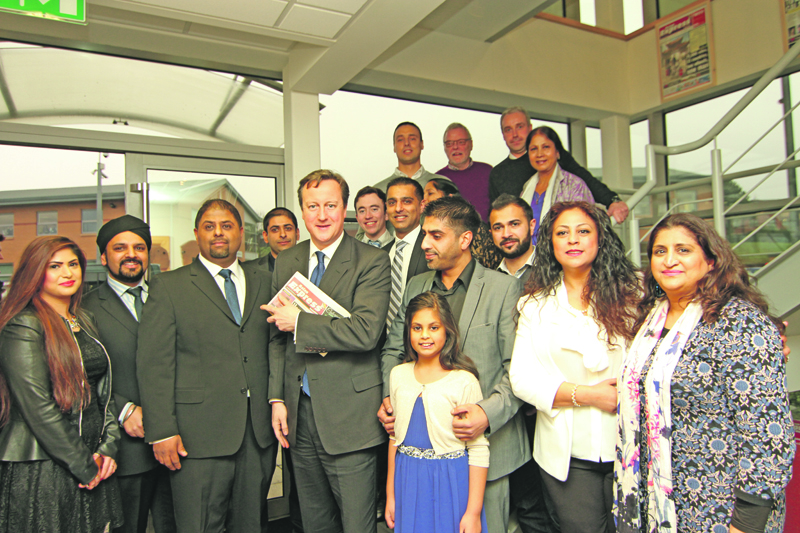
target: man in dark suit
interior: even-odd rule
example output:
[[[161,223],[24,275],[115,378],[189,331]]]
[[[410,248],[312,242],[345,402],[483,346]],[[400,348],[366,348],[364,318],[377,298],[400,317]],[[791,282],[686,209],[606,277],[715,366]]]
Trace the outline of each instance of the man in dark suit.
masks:
[[[387,318],[387,328],[398,311],[407,282],[415,275],[429,271],[421,246],[423,235],[420,225],[422,210],[421,204],[424,196],[423,188],[418,181],[407,177],[398,177],[391,180],[388,185],[386,203],[389,220],[394,229],[395,239],[389,250],[392,268],[391,273],[392,287],[389,311]]]
[[[406,309],[410,299],[430,289],[446,298],[458,323],[462,350],[476,363],[484,399],[476,404],[457,406],[452,412],[454,434],[465,442],[485,433],[490,442],[491,458],[484,500],[488,532],[507,532],[510,505],[509,474],[531,458],[531,454],[522,413],[518,410],[522,404],[512,393],[508,373],[515,336],[517,311],[516,306],[522,288],[518,279],[485,268],[473,258],[470,249],[472,238],[480,224],[480,216],[472,205],[459,195],[436,200],[425,206],[422,248],[431,271],[414,277],[408,284],[404,293],[400,310],[392,323],[382,354],[385,398],[378,414],[389,433],[393,432],[394,418],[387,415],[391,413],[388,384],[391,370],[404,359],[403,333]]]
[[[142,411],[136,372],[137,338],[143,303],[148,297],[148,286],[144,281],[144,275],[149,265],[149,251],[152,243],[149,226],[137,217],[125,215],[108,222],[98,232],[97,241],[102,263],[107,269],[108,280],[83,298],[83,307],[93,313],[104,345],[111,361],[113,376],[113,392],[117,410],[115,415],[124,430],[120,443],[117,476],[121,491],[124,519],[123,526],[113,530],[117,533],[143,533],[147,530],[148,514],[152,512],[154,530],[158,533],[175,532],[175,525],[168,471],[155,460],[151,446],[145,441],[142,420]]]
[[[290,210],[282,207],[276,207],[268,212],[263,219],[263,230],[262,234],[264,242],[269,246],[270,251],[267,255],[256,260],[261,267],[266,269],[271,273],[274,269],[275,260],[281,251],[291,248],[297,243],[300,234],[296,217]]]
[[[229,533],[267,531],[267,493],[274,468],[277,447],[269,423],[271,416],[267,390],[269,372],[267,354],[269,332],[265,314],[257,304],[269,301],[270,283],[269,272],[253,263],[241,264],[236,259],[244,237],[241,216],[235,206],[224,200],[215,199],[204,202],[195,218],[195,234],[200,254],[193,263],[153,279],[141,322],[137,355],[137,367],[147,440],[153,444],[156,459],[173,471],[171,481],[178,530],[186,533],[202,531]]]
[[[360,242],[343,232],[349,190],[344,178],[330,171],[318,170],[301,179],[298,193],[304,222],[311,238],[280,254],[273,275],[271,292],[275,295],[296,272],[303,274],[351,314],[349,318],[336,318],[301,312],[282,300],[279,306],[262,306],[274,315],[268,319],[275,327],[271,337],[269,387],[273,409],[272,422],[276,437],[285,448],[290,448],[302,511],[305,532],[375,533],[376,446],[386,441],[387,436],[373,415],[382,398],[379,339],[384,331],[390,290],[389,257],[384,251]]]

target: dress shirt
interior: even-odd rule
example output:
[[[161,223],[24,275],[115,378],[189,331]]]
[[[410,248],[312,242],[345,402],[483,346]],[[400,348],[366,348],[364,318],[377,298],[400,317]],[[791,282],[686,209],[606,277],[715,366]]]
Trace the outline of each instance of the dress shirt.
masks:
[[[615,460],[615,446],[617,433],[616,416],[594,407],[553,407],[555,396],[561,384],[565,382],[582,385],[593,385],[607,379],[617,377],[625,353],[624,340],[610,349],[605,341],[605,331],[594,318],[590,309],[587,317],[569,304],[567,290],[562,281],[556,290],[556,295],[534,299],[523,296],[519,301],[520,315],[509,375],[513,391],[518,398],[535,406],[538,411],[534,445],[534,457],[541,468],[557,479],[567,480],[570,457],[596,462],[607,462]]]
[[[450,307],[457,324],[460,320],[460,316],[466,297],[470,282],[474,272],[476,260],[473,258],[467,265],[453,284],[451,288],[447,289],[442,280],[442,275],[439,270],[435,274],[431,291],[445,297]]]
[[[470,157],[469,162],[469,164],[464,169],[460,169],[456,167],[453,165],[448,161],[447,168],[454,171],[460,171],[465,170],[473,166],[473,161]]]
[[[399,241],[403,241],[407,243],[403,250],[403,262],[401,276],[401,289],[400,300],[402,300],[402,293],[404,292],[414,246],[421,230],[421,226],[418,225],[416,228],[409,233],[402,239],[396,238],[389,252],[391,262],[393,263]]]
[[[377,240],[380,244],[381,249],[385,246],[395,238],[393,231],[391,229],[390,225],[387,224],[386,228],[383,234],[379,236]],[[370,240],[362,230],[356,235],[356,239],[364,243],[369,244],[368,241]]]
[[[529,254],[530,254],[527,260],[513,275],[518,279],[523,281],[527,281],[527,277],[531,270],[534,258],[534,253],[535,249],[532,245]],[[499,265],[497,270],[507,274],[512,275],[506,264],[506,259],[503,259]]]
[[[309,278],[310,279],[313,272],[318,264],[318,260],[316,254],[317,251],[321,251],[324,256],[324,266],[326,270],[329,265],[332,258],[341,243],[343,239],[344,232],[342,232],[335,242],[326,248],[321,250],[317,248],[313,241],[310,241],[310,249],[308,270]],[[296,343],[297,326],[299,315],[299,313],[295,320],[295,327],[293,336]]]
[[[402,171],[396,167],[392,177],[408,177],[412,179],[417,180],[426,172],[424,168],[421,164],[420,167],[412,176],[408,176]]]
[[[268,256],[268,263],[270,272],[274,271],[275,265],[276,257],[272,255],[271,251]]]
[[[240,315],[244,318],[244,309],[246,290],[246,284],[245,277],[238,260],[234,260],[232,264],[227,267],[222,267],[210,262],[201,255],[198,255],[198,259],[207,269],[218,286],[225,299],[224,278],[218,274],[224,268],[231,270],[231,279],[235,285],[240,311]]]
[[[133,288],[118,281],[110,276],[107,276],[107,282],[108,284],[120,298],[126,307],[131,313],[134,318],[138,320],[142,317],[137,317],[135,309],[135,298],[132,294],[127,292],[128,289]],[[142,287],[142,291],[141,295],[143,303],[147,301],[148,296],[148,286],[142,278],[135,287]]]

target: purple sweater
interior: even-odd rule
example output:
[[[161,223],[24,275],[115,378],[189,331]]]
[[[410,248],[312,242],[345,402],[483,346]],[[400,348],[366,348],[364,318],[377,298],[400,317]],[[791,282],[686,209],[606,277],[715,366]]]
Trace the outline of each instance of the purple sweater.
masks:
[[[461,171],[449,169],[448,165],[435,173],[445,176],[452,180],[459,189],[462,196],[474,206],[484,221],[488,221],[490,209],[489,190],[489,176],[492,169],[491,165],[480,162],[474,162],[471,166],[465,170]]]

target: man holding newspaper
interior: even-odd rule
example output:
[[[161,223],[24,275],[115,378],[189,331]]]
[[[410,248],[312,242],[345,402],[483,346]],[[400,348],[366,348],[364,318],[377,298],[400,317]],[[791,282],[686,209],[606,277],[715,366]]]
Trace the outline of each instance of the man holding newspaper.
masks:
[[[269,355],[270,369],[269,388],[273,410],[272,425],[279,442],[292,453],[305,533],[339,530],[349,533],[374,533],[376,529],[375,483],[377,470],[375,447],[386,440],[386,433],[373,415],[382,398],[379,338],[384,330],[391,286],[389,256],[382,250],[357,241],[344,233],[344,221],[349,192],[347,184],[341,176],[329,170],[318,170],[301,179],[298,192],[304,222],[311,238],[278,255],[272,279],[272,302],[261,307],[273,314],[268,320],[272,325]]]

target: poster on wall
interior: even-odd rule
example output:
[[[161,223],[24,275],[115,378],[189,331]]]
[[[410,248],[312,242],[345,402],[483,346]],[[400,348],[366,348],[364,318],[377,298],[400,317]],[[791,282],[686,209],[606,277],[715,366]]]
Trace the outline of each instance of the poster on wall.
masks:
[[[779,0],[783,5],[781,10],[784,33],[784,51],[788,51],[788,49],[800,39],[800,0]]]
[[[715,71],[710,19],[710,1],[698,5],[693,5],[690,9],[681,11],[670,17],[660,21],[656,27],[662,101],[667,100],[715,85]]]

